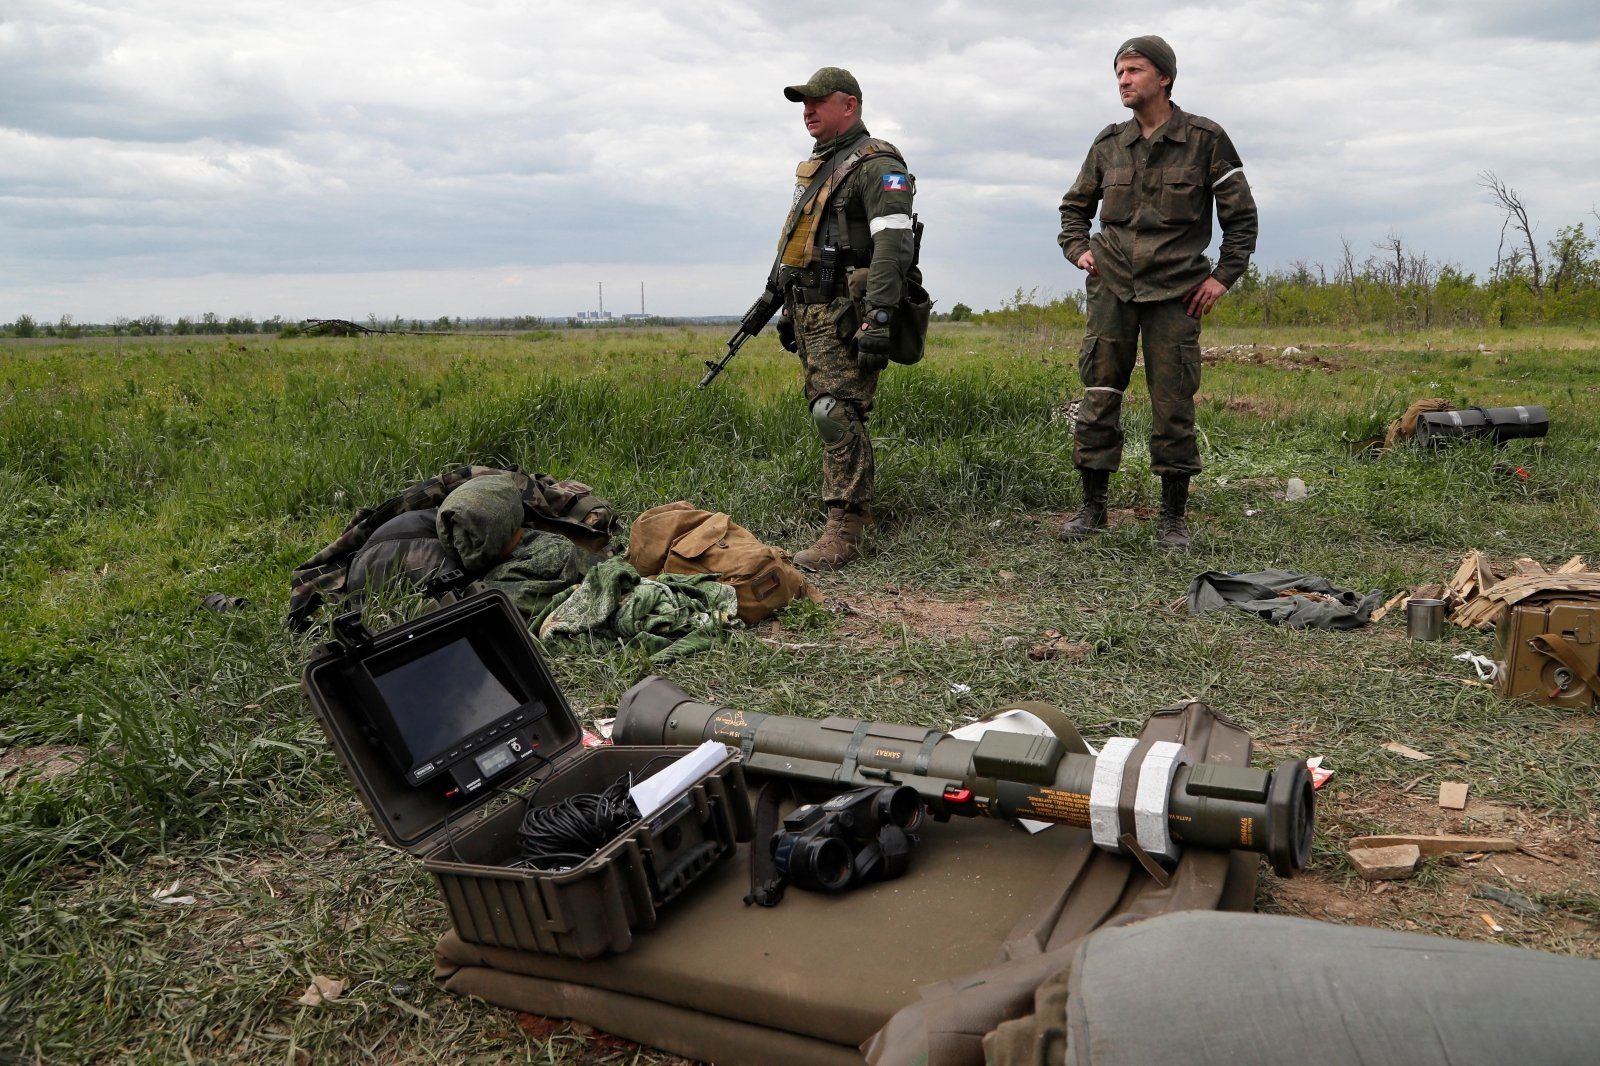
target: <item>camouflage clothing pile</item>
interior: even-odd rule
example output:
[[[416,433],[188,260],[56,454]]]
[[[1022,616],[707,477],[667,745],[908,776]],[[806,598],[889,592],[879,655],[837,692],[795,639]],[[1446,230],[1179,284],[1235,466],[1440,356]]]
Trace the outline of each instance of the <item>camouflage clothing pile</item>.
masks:
[[[617,640],[626,646],[642,648],[658,666],[713,647],[728,629],[739,625],[737,591],[711,574],[664,574],[657,578],[643,578],[625,559],[613,558],[594,565],[580,585],[558,595],[543,616],[532,625],[540,640],[586,635]]]
[[[550,606],[556,596],[578,584],[599,558],[557,534],[527,530],[522,540],[507,559],[491,569],[477,582],[479,586],[504,591],[523,615],[531,619],[540,617]]]
[[[412,579],[423,574],[423,582],[442,568],[460,565],[435,537],[437,514],[417,515],[440,507],[454,490],[476,478],[503,474],[516,487],[522,501],[522,525],[559,534],[593,553],[605,553],[617,519],[609,502],[593,494],[591,487],[575,481],[558,481],[546,474],[526,474],[517,469],[463,464],[413,486],[373,508],[360,509],[338,538],[292,571],[290,607],[286,623],[294,631],[307,630],[324,601],[341,601],[350,593],[405,575]],[[391,545],[382,552],[357,560],[368,543]],[[353,575],[363,579],[353,590],[349,585]]]

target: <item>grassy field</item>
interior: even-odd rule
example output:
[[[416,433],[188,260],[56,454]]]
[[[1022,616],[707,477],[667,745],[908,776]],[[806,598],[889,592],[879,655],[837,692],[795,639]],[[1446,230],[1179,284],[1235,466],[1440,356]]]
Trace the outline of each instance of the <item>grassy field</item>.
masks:
[[[311,642],[282,629],[289,569],[333,537],[355,509],[460,461],[507,462],[589,482],[627,514],[679,497],[730,513],[768,540],[798,550],[816,533],[819,456],[792,361],[762,336],[710,392],[692,388],[718,333],[610,331],[503,337],[110,341],[0,345],[0,946],[0,1057],[50,1061],[632,1061],[636,1053],[575,1031],[524,1032],[512,1014],[433,993],[430,946],[446,921],[430,880],[408,857],[380,845],[296,689]],[[665,671],[689,691],[757,711],[857,714],[944,726],[1014,698],[1048,699],[1068,709],[1091,739],[1135,730],[1152,708],[1198,696],[1256,731],[1260,762],[1321,753],[1332,766],[1313,871],[1288,883],[1263,875],[1261,909],[1488,939],[1479,913],[1493,911],[1508,943],[1600,956],[1596,715],[1499,700],[1451,656],[1490,648],[1489,636],[1452,630],[1439,644],[1411,645],[1394,619],[1355,633],[1285,632],[1244,616],[1192,618],[1170,607],[1202,569],[1300,568],[1366,592],[1446,579],[1466,548],[1553,562],[1600,551],[1600,333],[1573,330],[1409,335],[1213,331],[1199,409],[1207,474],[1195,485],[1196,551],[1171,557],[1153,547],[1143,385],[1128,397],[1129,451],[1111,494],[1118,527],[1089,547],[1063,548],[1050,534],[1078,498],[1062,404],[1075,394],[1077,335],[1045,325],[940,327],[924,364],[887,374],[873,422],[883,497],[868,559],[822,584],[828,600]],[[1466,404],[1545,403],[1552,415],[1548,442],[1362,457],[1351,449],[1424,395]],[[1353,877],[1341,843],[1365,831],[1519,827],[1538,852],[1428,865],[1417,879],[1377,889]],[[599,646],[556,651],[553,664],[575,707],[600,718],[650,666],[639,654]],[[316,1010],[293,1004],[314,973],[347,980],[345,997]],[[1547,906],[1527,916],[1468,895],[1480,884],[1515,889]],[[1473,805],[1447,818],[1434,801],[1439,780],[1469,781]],[[1053,631],[1076,653],[1036,662],[1026,652]],[[248,599],[244,609],[218,615],[199,606],[213,590]],[[1436,755],[1424,765],[1381,749],[1390,740]],[[1308,500],[1281,499],[1289,476],[1309,483]],[[1527,480],[1496,473],[1500,461],[1527,468]],[[176,881],[181,904],[153,898]]]

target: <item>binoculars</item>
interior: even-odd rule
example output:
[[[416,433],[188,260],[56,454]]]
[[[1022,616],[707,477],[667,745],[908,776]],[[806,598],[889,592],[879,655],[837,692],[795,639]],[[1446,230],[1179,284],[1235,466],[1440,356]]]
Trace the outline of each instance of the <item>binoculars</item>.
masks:
[[[777,874],[789,884],[812,891],[839,892],[869,882],[896,878],[907,870],[916,832],[925,818],[925,805],[915,790],[906,786],[880,786],[853,789],[823,802],[804,804],[785,817],[782,828],[771,837],[770,845]]]

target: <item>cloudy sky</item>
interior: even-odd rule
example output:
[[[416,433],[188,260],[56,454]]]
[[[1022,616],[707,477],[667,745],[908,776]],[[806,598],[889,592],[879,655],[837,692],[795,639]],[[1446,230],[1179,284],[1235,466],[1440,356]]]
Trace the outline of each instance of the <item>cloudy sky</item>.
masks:
[[[606,283],[608,309],[636,311],[641,281],[657,314],[739,313],[759,289],[808,137],[780,89],[824,64],[848,65],[862,81],[869,128],[901,146],[917,176],[929,286],[942,305],[994,306],[1018,287],[1060,293],[1081,283],[1055,247],[1056,206],[1097,129],[1121,118],[1110,62],[1116,44],[1135,33],[1161,32],[1180,57],[1175,101],[1224,124],[1240,150],[1262,211],[1261,263],[1338,259],[1341,236],[1365,254],[1387,234],[1480,273],[1491,264],[1500,224],[1475,177],[1492,168],[1526,196],[1547,237],[1600,204],[1600,23],[1591,0],[1422,2],[1262,0],[1201,4],[1042,0],[828,5],[826,18],[792,2],[285,0],[0,0],[0,323],[27,312],[41,319],[201,314],[307,317],[566,314],[594,306],[596,281]]]

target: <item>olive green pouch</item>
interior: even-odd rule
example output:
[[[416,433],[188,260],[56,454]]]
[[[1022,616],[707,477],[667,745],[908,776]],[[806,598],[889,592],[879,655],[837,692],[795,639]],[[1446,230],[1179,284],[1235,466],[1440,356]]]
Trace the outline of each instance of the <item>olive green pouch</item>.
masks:
[[[856,300],[847,298],[834,301],[840,305],[833,313],[833,323],[836,338],[843,344],[850,345],[854,343],[862,322],[862,316]]]
[[[892,318],[890,360],[907,366],[919,362],[923,357],[933,302],[927,291],[920,284],[907,280],[906,295],[895,309]]]

